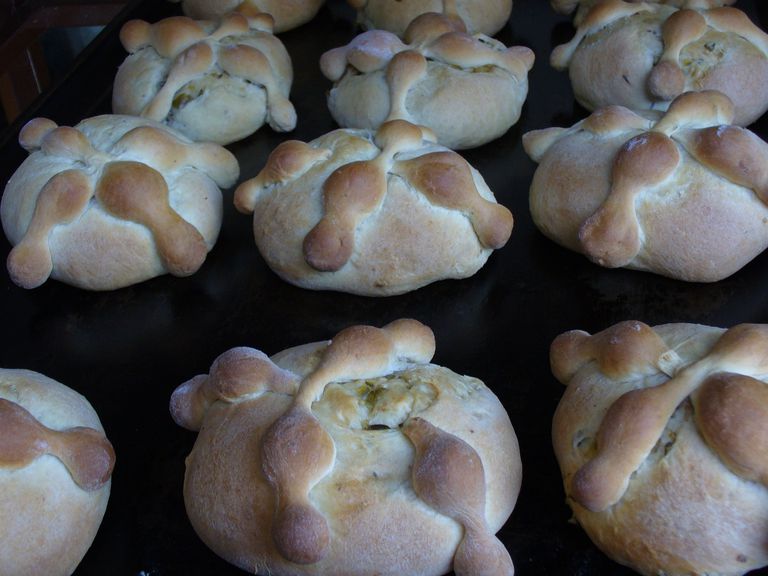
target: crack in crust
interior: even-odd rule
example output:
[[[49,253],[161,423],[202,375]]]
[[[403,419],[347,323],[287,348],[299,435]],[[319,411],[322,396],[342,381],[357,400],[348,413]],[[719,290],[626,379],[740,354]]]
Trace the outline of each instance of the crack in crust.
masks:
[[[333,535],[327,519],[310,497],[311,490],[331,472],[336,462],[336,447],[332,437],[311,409],[329,384],[374,379],[429,365],[435,351],[434,335],[429,328],[415,320],[399,319],[381,328],[366,326],[352,326],[341,331],[318,351],[318,359],[311,371],[299,381],[296,375],[277,366],[261,352],[244,348],[230,350],[216,359],[209,374],[196,377],[178,387],[171,398],[171,413],[178,424],[193,429],[200,429],[207,410],[216,402],[235,403],[269,392],[294,396],[285,410],[266,430],[261,440],[261,468],[275,498],[275,512],[270,529],[275,548],[284,559],[296,564],[309,565],[322,561],[328,553]],[[514,570],[508,553],[489,528],[486,518],[486,481],[484,467],[479,455],[468,443],[414,413],[405,418],[400,429],[415,448],[412,482],[415,494],[438,513],[453,519],[464,527],[464,535],[455,553],[454,568],[458,575],[511,576]]]

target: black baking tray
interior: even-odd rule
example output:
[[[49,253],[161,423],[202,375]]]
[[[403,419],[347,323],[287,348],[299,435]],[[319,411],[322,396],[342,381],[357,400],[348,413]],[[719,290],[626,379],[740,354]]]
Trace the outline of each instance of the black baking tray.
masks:
[[[712,284],[684,283],[641,272],[603,269],[545,239],[534,227],[528,209],[528,189],[536,166],[522,150],[521,135],[532,129],[571,125],[588,114],[574,102],[567,76],[548,66],[552,47],[569,39],[573,32],[568,18],[555,14],[544,0],[516,0],[510,21],[497,37],[506,44],[532,47],[537,59],[529,77],[531,89],[520,120],[504,137],[462,155],[480,171],[499,200],[513,211],[516,223],[510,241],[471,279],[439,282],[400,297],[376,298],[303,290],[284,283],[269,270],[255,248],[250,217],[237,213],[232,206],[232,190],[225,191],[225,215],[220,239],[199,272],[188,278],[161,277],[138,285],[106,293],[87,292],[52,281],[32,291],[17,288],[0,269],[2,324],[1,366],[39,371],[83,393],[96,408],[117,453],[110,503],[100,530],[76,575],[234,575],[244,573],[217,557],[197,538],[186,517],[182,495],[184,461],[197,436],[174,425],[168,413],[171,390],[194,375],[207,372],[215,357],[233,346],[252,346],[270,354],[295,345],[329,338],[351,324],[381,325],[400,317],[414,317],[433,328],[437,342],[436,363],[482,379],[503,401],[520,440],[524,481],[516,510],[498,535],[511,552],[518,575],[629,575],[633,572],[608,560],[570,519],[550,438],[551,419],[563,389],[549,371],[548,347],[557,334],[575,328],[595,332],[628,318],[648,323],[691,322],[726,327],[743,322],[768,322],[768,252],[728,279]],[[255,176],[276,144],[288,139],[310,140],[336,128],[324,103],[329,84],[317,67],[321,52],[347,43],[357,32],[352,11],[342,0],[330,0],[310,24],[280,36],[294,61],[295,77],[291,98],[298,113],[298,127],[290,134],[276,134],[268,128],[230,147],[241,163],[241,180]],[[83,118],[110,111],[111,81],[125,54],[116,36],[123,21],[132,17],[154,21],[180,12],[178,5],[158,0],[133,1],[84,53],[66,77],[0,136],[0,181],[4,184],[26,155],[16,142],[20,126],[31,117],[47,116],[61,125],[73,125]],[[755,0],[736,4],[765,29],[768,22],[766,2]],[[768,134],[765,117],[751,128],[765,139]],[[11,245],[0,240],[4,259]],[[768,575],[768,568],[752,574]]]

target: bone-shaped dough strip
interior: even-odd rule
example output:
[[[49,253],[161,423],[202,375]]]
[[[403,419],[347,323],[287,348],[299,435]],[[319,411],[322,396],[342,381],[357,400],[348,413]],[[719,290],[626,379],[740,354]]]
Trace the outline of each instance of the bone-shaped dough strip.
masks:
[[[688,92],[681,95],[674,100],[664,115],[653,127],[652,131],[661,133],[671,137],[681,130],[696,128],[702,128],[732,123],[734,118],[734,107],[732,101],[725,95],[718,91],[710,91]]]
[[[85,211],[93,194],[93,189],[89,176],[78,170],[66,170],[55,175],[46,183],[38,196],[32,219],[22,239],[9,253],[7,265],[12,280],[19,286],[30,289],[41,285],[47,280],[53,269],[53,264],[48,239],[49,234],[56,226],[72,222]]]
[[[698,429],[707,442],[734,473],[748,480],[759,482],[768,486],[768,384],[752,377],[731,373],[718,373],[709,377],[693,395],[695,417]]]
[[[462,212],[467,215],[481,244],[486,247],[496,249],[501,247],[508,241],[513,225],[513,215],[502,205],[484,199],[477,190],[468,164],[458,154],[448,151],[441,151],[428,154],[398,163],[397,170],[406,174],[411,184],[426,196],[429,201],[435,205]]]
[[[387,120],[402,119],[407,120],[411,118],[406,106],[406,100],[411,87],[427,73],[427,62],[425,57],[416,51],[408,50],[397,54],[393,57],[386,70],[386,78],[389,91],[390,109]]]
[[[140,126],[125,133],[112,147],[113,154],[127,160],[137,160],[161,172],[172,171],[184,166],[192,167],[205,173],[220,187],[228,187],[234,184],[239,174],[239,166],[236,158],[224,147],[211,143],[187,143],[181,141],[165,130],[147,126]]]
[[[214,56],[212,48],[206,42],[199,42],[186,49],[175,58],[171,66],[167,79],[155,96],[142,111],[140,115],[159,121],[164,120],[171,109],[177,91],[194,78],[202,75],[213,66]]]
[[[30,153],[35,150],[40,148],[44,137],[57,128],[57,124],[51,120],[46,118],[34,118],[25,124],[20,131],[19,136],[19,144]]]
[[[199,23],[189,18],[181,16],[176,16],[163,19],[154,24],[139,20],[131,20],[125,23],[120,32],[120,40],[125,49],[130,53],[134,53],[143,47],[150,46],[162,57],[172,59],[188,48],[206,37],[206,33]]]
[[[294,394],[298,386],[298,378],[290,372],[282,369],[276,365],[261,351],[245,347],[237,347],[229,350],[218,357],[212,364],[209,375],[199,375],[179,386],[171,395],[170,410],[175,422],[185,428],[192,430],[199,430],[207,409],[216,401],[234,402],[243,397],[269,391],[284,394]]]
[[[647,388],[633,390],[620,397],[609,409],[601,424],[596,437],[597,452],[594,458],[577,471],[572,480],[571,495],[574,500],[592,511],[601,511],[618,502],[626,490],[631,475],[640,465],[658,441],[667,423],[679,404],[714,372],[735,372],[745,374],[764,374],[768,369],[768,326],[743,324],[726,331],[715,344],[707,356],[679,371],[676,376],[663,384]]]
[[[412,470],[412,480],[414,491],[426,503],[438,512],[459,522],[464,527],[464,535],[457,549],[454,559],[454,571],[457,576],[513,576],[514,569],[510,556],[501,542],[492,533],[485,519],[486,491],[484,469],[481,459],[475,450],[462,439],[443,430],[420,418],[413,418],[403,426],[403,432],[415,446],[415,455]]]
[[[333,81],[339,80],[345,72],[348,64],[364,73],[371,72],[382,69],[389,63],[394,56],[408,48],[395,34],[381,30],[370,30],[355,37],[348,45],[332,49],[322,55],[320,61],[320,69],[326,77]]]
[[[343,267],[350,258],[354,248],[354,235],[357,225],[380,206],[385,196],[387,187],[386,174],[378,162],[371,160],[353,162],[340,167],[333,172],[323,185],[324,205],[324,215],[313,229],[306,236],[303,245],[304,256],[308,264],[319,271],[336,271]]]
[[[89,157],[97,153],[85,136],[75,128],[62,126],[56,128],[48,133],[41,141],[40,148],[47,155],[63,157],[78,161],[84,161]]]
[[[277,507],[272,527],[273,540],[279,553],[289,561],[299,564],[314,564],[326,555],[330,539],[330,532],[326,519],[309,500],[309,492],[332,468],[335,458],[335,447],[332,439],[319,422],[306,407],[295,402],[291,408],[274,422],[266,432],[262,442],[262,468],[268,481],[276,493]]]
[[[695,159],[714,172],[736,184],[753,190],[763,203],[768,205],[768,145],[749,130],[734,126],[720,126],[699,130],[694,130],[684,134],[679,134],[676,138]]]
[[[296,179],[307,171],[314,164],[331,156],[331,150],[323,148],[314,148],[304,142],[293,140],[282,143],[275,148],[269,156],[265,166],[256,177],[243,183],[235,190],[234,203],[239,212],[246,213],[253,213],[258,196],[262,189],[274,184],[283,183]]]
[[[562,384],[567,384],[584,365],[595,361],[601,372],[611,379],[620,380],[636,374],[650,375],[662,372],[672,376],[680,361],[679,357],[671,350],[651,327],[639,321],[624,321],[594,335],[578,330],[570,331],[560,335],[553,342],[550,349],[550,363],[553,374]]]
[[[500,68],[518,76],[523,76],[532,68],[535,56],[532,50],[521,46],[511,48],[501,51],[493,49],[469,34],[455,32],[442,35],[424,48],[423,53],[427,57],[464,68],[471,68],[492,65]]]
[[[312,403],[321,396],[326,385],[336,381],[379,377],[403,369],[410,363],[429,363],[435,351],[435,342],[434,335],[428,327],[415,320],[409,319],[399,319],[381,328],[366,326],[353,326],[343,330],[336,335],[324,352],[321,360],[316,369],[305,378],[295,401],[309,409]]]
[[[263,86],[266,92],[267,108],[267,121],[272,128],[279,131],[289,131],[294,129],[296,125],[296,112],[290,101],[281,93],[273,70],[267,58],[262,52],[251,46],[245,45],[236,45],[221,48],[219,52],[219,64],[223,70],[232,76],[237,76]]]
[[[61,431],[52,430],[42,424],[22,406],[8,400],[0,398],[0,468],[9,468],[14,469],[26,467],[39,457],[45,454],[53,455],[65,465],[73,479],[83,490],[90,491],[99,489],[109,480],[115,461],[114,450],[104,434],[91,428],[77,427]]]
[[[672,14],[662,25],[662,36],[664,51],[659,61],[651,71],[648,80],[648,89],[653,96],[662,100],[671,100],[680,94],[685,90],[685,76],[679,64],[680,53],[684,47],[704,35],[708,28],[706,20],[699,12],[692,10],[681,10]]]
[[[664,134],[649,132],[630,139],[618,152],[612,168],[612,185],[610,193],[598,210],[583,223],[579,231],[579,239],[586,256],[605,267],[619,267],[627,265],[638,253],[641,247],[640,230],[635,209],[635,197],[644,189],[661,183],[673,173],[680,161],[680,154],[676,144]]]
[[[238,12],[234,12],[224,16],[221,21],[218,27],[209,37],[211,40],[219,41],[228,36],[242,35],[248,33],[250,29],[248,18],[243,14]]]
[[[121,161],[108,163],[104,168],[96,189],[96,197],[104,208],[112,215],[147,226],[152,234],[158,249],[158,253],[169,272],[177,276],[188,276],[200,268],[207,254],[207,247],[204,239],[198,230],[180,216],[170,207],[168,187],[162,175],[152,168],[142,163],[130,161]]]

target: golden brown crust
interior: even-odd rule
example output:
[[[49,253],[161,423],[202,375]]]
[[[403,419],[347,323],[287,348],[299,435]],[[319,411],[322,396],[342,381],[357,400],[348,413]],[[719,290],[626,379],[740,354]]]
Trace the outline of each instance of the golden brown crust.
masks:
[[[110,491],[110,478],[115,459],[115,454],[93,409],[83,397],[67,387],[40,374],[29,371],[2,369],[0,373],[0,515],[3,519],[0,526],[0,573],[18,575],[48,574],[52,576],[65,576],[72,574],[94,539],[105,510]]]
[[[236,565],[282,574],[330,574],[353,570],[388,575],[401,573],[440,574],[449,569],[454,552],[456,574],[510,575],[513,569],[507,552],[493,535],[507,515],[519,488],[519,463],[514,435],[499,403],[481,383],[428,364],[434,352],[433,332],[415,320],[402,319],[381,328],[357,325],[343,330],[330,341],[284,351],[272,359],[280,368],[302,382],[293,394],[265,392],[211,402],[204,411],[201,435],[188,462],[185,497],[191,520],[206,543]],[[239,477],[253,488],[245,493],[222,493],[216,488]],[[185,384],[175,392],[171,407],[191,403],[178,397],[199,393]],[[209,451],[222,450],[212,467]],[[376,533],[377,546],[362,545]],[[369,427],[384,425],[388,429],[374,432]],[[241,447],[230,451],[229,438]]]
[[[764,352],[768,337],[766,325],[740,325],[725,331],[692,325],[672,325],[653,328],[634,322],[618,325],[592,337],[582,332],[575,345],[568,345],[569,336],[558,337],[551,350],[553,371],[568,387],[553,420],[553,439],[567,494],[576,516],[596,543],[611,556],[644,574],[720,573],[740,574],[768,563],[764,531],[758,530],[753,518],[754,512],[768,508],[764,462],[766,393]],[[588,360],[605,356],[628,357],[627,369],[610,375],[601,363]],[[673,533],[693,530],[702,541],[692,547]],[[613,337],[626,331],[626,326],[638,326],[643,337]],[[637,549],[635,540],[647,539],[653,553]],[[728,492],[718,499],[711,490]],[[710,524],[700,532],[693,528]],[[695,467],[688,462],[698,458]]]
[[[721,90],[735,103],[735,125],[748,125],[761,116],[768,106],[768,36],[741,11],[730,7],[713,8],[699,4],[676,9],[661,4],[625,2],[621,0],[603,0],[590,5],[589,13],[580,21],[574,38],[566,44],[556,47],[550,61],[557,69],[569,69],[576,99],[591,111],[609,105],[623,105],[635,110],[663,110],[678,96],[686,91]],[[630,45],[632,50],[623,50]]]
[[[424,140],[432,136],[427,130],[402,121],[390,121],[382,126],[375,136],[360,132],[338,130],[308,145],[295,142],[284,143],[276,149],[259,175],[239,186],[235,193],[235,205],[242,211],[254,211],[254,228],[258,246],[272,268],[290,281],[306,287],[331,288],[373,295],[397,293],[418,287],[409,277],[411,267],[434,277],[430,280],[419,280],[419,286],[441,277],[442,253],[437,239],[424,255],[417,245],[403,245],[403,254],[392,255],[393,262],[386,262],[385,277],[368,278],[357,269],[370,257],[383,257],[382,246],[395,241],[395,237],[377,240],[376,254],[367,252],[379,223],[387,226],[376,233],[380,235],[399,234],[398,243],[407,244],[421,212],[460,218],[470,225],[478,251],[487,257],[491,250],[503,246],[511,234],[514,219],[507,209],[494,202],[470,166],[458,155]],[[407,202],[420,212],[391,214],[393,208],[388,208],[394,190],[398,197],[407,185]],[[450,256],[450,270],[464,267],[454,250]],[[272,210],[281,215],[261,224],[259,219]],[[287,226],[283,231],[267,233],[267,228],[277,224]],[[300,187],[306,189],[293,202],[286,190],[299,192]],[[393,216],[402,219],[414,218],[414,223],[405,221],[389,224]],[[322,213],[315,215],[315,197],[321,202]],[[465,236],[450,241],[473,242]],[[432,232],[421,226],[418,233]]]
[[[138,115],[169,124],[194,140],[226,144],[243,138],[253,133],[266,121],[276,131],[290,131],[296,126],[296,113],[288,99],[292,78],[290,58],[281,42],[271,35],[273,23],[268,15],[246,16],[240,13],[233,13],[225,16],[215,24],[207,21],[198,22],[185,17],[171,17],[152,24],[137,20],[128,21],[121,30],[121,41],[130,54],[118,71],[113,92],[113,108],[116,113]]]
[[[262,18],[267,17],[274,21],[274,33],[280,33],[297,27],[307,22],[313,18],[323,4],[324,0],[187,0],[181,0],[184,13],[191,18],[208,20],[217,18],[234,11],[241,13],[251,18],[258,16]]]
[[[527,73],[533,65],[534,55],[530,49],[520,46],[507,48],[497,41],[478,34],[473,36],[467,33],[461,21],[441,14],[427,13],[414,20],[405,33],[405,43],[392,33],[375,29],[357,36],[349,45],[327,51],[321,58],[321,70],[334,84],[328,100],[332,115],[342,127],[377,128],[388,121],[400,119],[426,126],[435,131],[439,142],[453,149],[478,146],[499,136],[516,122],[527,94]],[[482,99],[474,98],[479,92],[484,95]],[[478,108],[477,101],[482,101],[482,109]]]
[[[14,246],[8,257],[8,270],[14,282],[27,289],[39,286],[51,276],[77,286],[94,289],[114,289],[166,272],[181,276],[191,274],[199,268],[215,240],[221,220],[216,195],[219,186],[231,186],[239,172],[236,159],[225,149],[211,144],[192,144],[154,122],[117,116],[103,116],[86,120],[75,128],[59,127],[43,119],[33,121],[21,134],[21,143],[32,153],[6,186],[1,209],[4,229]],[[102,254],[70,249],[70,243],[77,245],[78,238],[93,244],[86,251],[102,249]]]
[[[645,269],[684,280],[714,281],[732,274],[762,250],[768,242],[765,229],[768,146],[748,130],[726,125],[733,117],[733,107],[726,97],[718,92],[685,93],[676,99],[664,115],[650,120],[617,107],[599,111],[570,129],[551,129],[525,134],[523,143],[530,156],[541,163],[531,188],[531,204],[535,222],[547,235],[604,266]],[[690,211],[692,203],[700,205],[712,220],[709,229],[673,215],[670,203]],[[710,243],[708,230],[717,223],[719,232],[739,236],[744,225],[753,230],[749,242]],[[589,155],[576,153],[572,148],[604,146],[604,152]],[[681,245],[679,231],[686,230],[687,245]],[[697,249],[698,242],[707,242],[708,249]],[[708,196],[698,192],[705,189],[713,190]],[[672,220],[677,231],[670,237]],[[655,237],[657,229],[664,237]]]

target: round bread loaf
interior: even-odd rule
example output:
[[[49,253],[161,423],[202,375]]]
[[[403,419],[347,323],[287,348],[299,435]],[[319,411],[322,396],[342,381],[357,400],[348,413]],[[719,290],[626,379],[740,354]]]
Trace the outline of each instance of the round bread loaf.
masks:
[[[740,325],[728,330],[692,324],[669,324],[652,328],[638,321],[623,322],[593,336],[579,330],[560,335],[551,346],[552,373],[568,387],[555,413],[552,431],[554,448],[563,476],[567,499],[576,519],[599,548],[616,561],[648,576],[704,574],[740,575],[768,564],[768,394],[766,352],[768,348],[768,325]]]
[[[343,127],[375,129],[388,120],[401,119],[430,128],[436,134],[438,143],[452,149],[475,147],[500,137],[518,120],[528,91],[527,73],[533,65],[534,53],[526,47],[506,48],[502,43],[482,35],[468,36],[462,21],[439,14],[431,13],[419,17],[411,23],[404,35],[405,43],[392,33],[378,30],[366,32],[355,38],[349,45],[326,52],[320,59],[321,71],[335,83],[328,96],[328,105],[334,119]]]
[[[160,123],[137,117],[105,115],[87,119],[73,127],[58,127],[53,121],[41,118],[30,121],[20,132],[19,143],[31,153],[7,183],[0,207],[4,232],[13,246],[6,263],[12,280],[22,288],[38,287],[50,277],[78,287],[94,290],[108,290],[127,286],[168,272],[181,277],[197,272],[218,237],[222,219],[222,199],[219,187],[232,187],[239,173],[238,161],[226,149],[214,144],[196,144]]]
[[[405,2],[401,0],[348,0],[349,4],[357,10],[359,23],[366,29],[386,30],[402,37],[413,20],[424,13],[441,13],[453,17],[457,17],[464,22],[470,34],[485,34],[491,37],[504,27],[509,19],[513,4],[512,0],[409,0]]]
[[[313,19],[325,0],[172,0],[182,2],[182,10],[188,16],[195,19],[215,19],[231,12],[237,11],[250,16],[266,13],[273,17],[275,33],[283,32],[297,27]]]
[[[272,33],[272,18],[263,14],[250,18],[234,12],[217,22],[195,21],[185,17],[170,17],[153,24],[138,20],[128,21],[121,29],[120,38],[129,55],[118,70],[114,84],[112,104],[114,113],[138,115],[165,123],[193,140],[227,144],[250,136],[266,122],[276,131],[292,131],[296,124],[296,111],[288,99],[292,80],[291,60],[284,46]]]
[[[715,90],[723,92],[734,102],[735,110],[734,124],[745,126],[751,124],[768,109],[768,35],[752,23],[744,13],[732,7],[708,9],[678,9],[664,4],[624,2],[620,0],[602,0],[594,5],[578,26],[575,36],[569,43],[556,47],[551,56],[551,64],[558,69],[568,69],[575,97],[587,109],[594,110],[610,105],[621,105],[634,110],[665,110],[674,98],[686,91]]]
[[[189,518],[199,536],[218,555],[249,572],[279,576],[312,575],[438,576],[453,569],[458,576],[511,576],[514,570],[507,550],[494,535],[513,510],[521,483],[521,465],[515,432],[501,403],[481,381],[429,363],[436,347],[431,330],[414,320],[398,320],[380,329],[367,326],[348,327],[331,340],[290,348],[270,358],[251,348],[234,348],[216,359],[209,374],[195,377],[175,390],[170,407],[176,423],[200,433],[188,459],[183,492]]]
[[[105,512],[110,492],[110,478],[115,459],[113,448],[106,438],[97,415],[86,399],[71,389],[38,373],[25,370],[0,369],[0,519],[0,574],[11,576],[67,576],[73,573],[93,542]]]
[[[606,107],[568,129],[554,128],[526,133],[522,139],[528,155],[539,163],[530,188],[530,209],[535,223],[545,235],[569,249],[583,253],[592,261],[607,268],[624,267],[648,271],[687,281],[714,282],[734,273],[768,247],[768,144],[744,128],[731,126],[732,104],[719,92],[688,93],[676,99],[664,115],[649,113],[639,115],[621,107]]]
[[[579,25],[591,8],[603,0],[550,0],[552,7],[558,12],[562,14],[569,14],[578,8],[574,17],[574,24]],[[641,2],[663,4],[680,8],[714,8],[734,4],[736,0],[627,0],[631,2]]]
[[[243,213],[253,212],[256,245],[269,266],[286,281],[310,289],[329,289],[359,294],[380,296],[404,293],[443,278],[463,278],[473,275],[486,261],[493,249],[503,246],[510,236],[513,222],[511,213],[497,202],[478,172],[456,153],[435,144],[429,131],[401,120],[384,123],[377,133],[363,130],[337,130],[308,143],[288,141],[274,149],[264,169],[254,178],[240,185],[235,194],[235,205]]]

